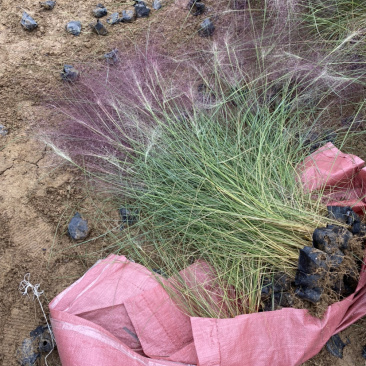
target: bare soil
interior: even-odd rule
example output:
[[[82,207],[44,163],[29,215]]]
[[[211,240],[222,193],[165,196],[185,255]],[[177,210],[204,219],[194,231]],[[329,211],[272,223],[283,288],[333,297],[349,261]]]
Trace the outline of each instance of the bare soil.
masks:
[[[63,65],[79,62],[94,62],[103,58],[103,54],[117,47],[120,53],[143,39],[141,34],[150,26],[172,49],[182,43],[206,44],[211,41],[194,35],[204,16],[189,16],[182,1],[171,2],[158,12],[153,11],[149,19],[138,19],[135,23],[107,26],[109,33],[106,37],[97,36],[88,29],[87,24],[95,21],[90,12],[97,3],[90,0],[79,1],[59,0],[53,11],[45,11],[40,8],[38,1],[26,0],[19,2],[4,0],[0,2],[2,14],[0,25],[0,123],[8,129],[8,135],[0,138],[0,323],[0,365],[17,365],[15,354],[23,339],[29,336],[29,332],[45,322],[38,305],[31,297],[23,297],[17,289],[26,272],[30,273],[31,282],[39,284],[44,293],[41,298],[45,309],[52,298],[79,278],[96,260],[97,256],[85,257],[80,247],[74,247],[66,232],[66,224],[74,212],[81,207],[86,216],[94,217],[93,207],[83,189],[83,177],[73,168],[56,159],[52,153],[37,137],[37,127],[40,121],[47,121],[51,126],[54,122],[52,114],[40,104],[40,95],[57,89],[61,82],[60,75]],[[344,360],[338,360],[323,351],[305,365],[360,366],[366,363],[361,357],[361,348],[365,343],[365,320],[361,320],[340,334],[343,339],[349,338],[351,342],[344,350]],[[38,22],[39,27],[31,32],[25,31],[19,23],[24,9]],[[80,20],[83,25],[82,35],[75,37],[65,32],[65,24],[71,20]],[[130,4],[106,0],[104,4],[110,12],[125,10]],[[47,363],[51,366],[61,365],[55,350]],[[209,15],[217,5],[214,1],[206,1]],[[104,243],[101,238],[92,245],[102,247]]]

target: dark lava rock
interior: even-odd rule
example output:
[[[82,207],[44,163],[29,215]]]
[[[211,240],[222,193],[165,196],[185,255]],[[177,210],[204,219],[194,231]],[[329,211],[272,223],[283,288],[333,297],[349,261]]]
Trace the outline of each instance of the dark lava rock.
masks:
[[[136,11],[134,10],[123,10],[122,12],[122,16],[120,20],[122,22],[131,22],[135,20],[136,16]]]
[[[137,18],[148,17],[150,13],[150,10],[143,1],[139,1],[134,5],[135,9]]]
[[[79,36],[81,32],[81,22],[79,21],[70,21],[66,26],[66,30],[69,34],[70,33],[75,36]]]
[[[328,267],[328,257],[326,253],[313,247],[306,246],[300,250],[299,258],[298,263],[298,270],[308,274],[316,273],[320,269],[326,270]]]
[[[199,0],[190,0],[188,4],[189,10],[194,14],[192,15],[197,16],[203,14],[205,10],[205,5]]]
[[[283,273],[279,273],[275,274],[273,282],[273,292],[276,293],[289,291],[291,287],[291,279],[287,274]]]
[[[326,344],[326,348],[329,353],[334,356],[341,359],[343,358],[343,349],[348,344],[345,344],[337,333],[330,338]]]
[[[107,15],[107,10],[102,4],[98,4],[96,8],[95,9],[94,8],[92,12],[95,18],[100,18]]]
[[[104,58],[106,59],[107,63],[113,65],[117,63],[119,59],[118,54],[118,49],[113,49],[113,50],[109,52],[104,54]]]
[[[158,10],[162,8],[162,4],[160,0],[154,0],[153,3],[153,8],[156,10]]]
[[[24,10],[21,21],[21,25],[22,25],[24,29],[31,31],[38,27],[38,25],[36,21],[27,13]]]
[[[84,239],[88,236],[89,232],[87,221],[82,219],[80,214],[77,212],[71,220],[68,226],[68,231],[71,238],[75,240],[80,240]]]
[[[65,81],[69,82],[73,82],[77,80],[79,76],[79,72],[71,65],[64,65],[63,71],[61,73],[61,78]]]
[[[347,224],[348,225],[352,226],[355,222],[360,222],[361,218],[353,211],[351,207],[347,206],[327,206],[328,214],[330,218]]]
[[[366,345],[364,345],[362,351],[362,356],[365,360],[366,358]]]
[[[321,288],[310,288],[304,287],[306,288],[300,287],[295,290],[295,295],[300,298],[304,300],[308,301],[315,304],[316,303],[320,301],[322,290]]]
[[[112,25],[117,24],[121,21],[120,16],[119,18],[119,13],[117,12],[113,13],[107,18],[107,23]]]
[[[138,220],[138,216],[137,218],[138,212],[133,212],[129,210],[126,208],[122,208],[119,210],[120,216],[121,214],[122,223],[127,225],[128,226],[135,224]]]
[[[102,36],[106,36],[108,33],[107,29],[105,27],[102,22],[98,19],[96,24],[91,24],[90,26],[95,33]]]
[[[5,126],[0,124],[0,136],[6,136],[8,132],[8,131]]]
[[[212,35],[215,29],[215,27],[211,20],[208,18],[207,18],[200,24],[199,35],[202,37],[208,37]]]
[[[43,9],[47,10],[51,10],[55,7],[56,3],[56,1],[47,0],[49,1],[41,2],[40,1],[40,5]]]

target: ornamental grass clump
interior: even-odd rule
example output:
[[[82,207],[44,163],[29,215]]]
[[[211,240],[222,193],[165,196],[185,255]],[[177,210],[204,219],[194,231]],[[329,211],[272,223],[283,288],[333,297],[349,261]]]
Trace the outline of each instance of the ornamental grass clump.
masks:
[[[222,70],[223,60],[219,57],[211,74],[207,77],[196,69],[196,83],[187,77],[187,84],[174,85],[174,77],[167,77],[163,61],[150,63],[143,79],[137,69],[123,73],[125,84],[128,79],[131,83],[127,88],[110,73],[105,91],[97,94],[95,87],[89,100],[76,99],[63,111],[68,117],[51,144],[58,153],[83,169],[102,187],[114,195],[116,207],[125,207],[139,219],[131,226],[125,225],[118,239],[118,251],[145,265],[153,272],[172,279],[166,288],[187,313],[194,316],[229,317],[259,311],[262,283],[278,271],[293,274],[297,265],[299,249],[311,244],[312,233],[316,227],[326,225],[329,221],[324,214],[324,206],[303,190],[298,175],[298,165],[310,151],[309,137],[318,117],[315,107],[305,107],[301,97],[302,90],[293,79],[284,77],[273,82],[261,77],[249,83],[245,74],[237,72],[240,77],[234,79]],[[193,263],[202,263],[209,278],[204,284],[192,283],[180,272]]]

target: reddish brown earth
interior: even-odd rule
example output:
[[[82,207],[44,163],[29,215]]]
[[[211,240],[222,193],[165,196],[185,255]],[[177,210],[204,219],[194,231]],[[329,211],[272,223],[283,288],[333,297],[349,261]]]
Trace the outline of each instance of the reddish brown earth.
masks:
[[[189,16],[181,1],[167,3],[160,12],[152,12],[150,19],[139,19],[135,23],[109,26],[109,35],[101,37],[90,32],[86,25],[95,20],[90,12],[95,5],[95,1],[87,0],[82,1],[60,0],[52,11],[42,11],[37,1],[25,0],[20,3],[8,0],[1,0],[2,18],[0,29],[0,98],[1,102],[0,121],[9,131],[8,135],[0,138],[0,323],[0,364],[8,366],[17,365],[15,354],[23,339],[29,336],[29,332],[44,322],[39,306],[30,298],[21,296],[18,287],[25,274],[30,271],[32,283],[39,283],[45,295],[41,297],[45,309],[51,299],[81,276],[96,259],[97,255],[86,258],[83,248],[71,247],[72,243],[66,234],[66,225],[75,210],[81,210],[94,226],[94,234],[98,233],[97,222],[93,223],[94,209],[90,199],[83,189],[83,177],[71,167],[56,159],[48,147],[37,139],[37,126],[40,121],[48,121],[49,125],[53,124],[53,116],[39,103],[41,92],[56,90],[61,85],[60,72],[64,64],[79,62],[96,62],[116,45],[121,53],[133,44],[143,40],[141,33],[149,26],[173,48],[179,44],[195,41],[197,45],[209,42],[194,35],[202,18]],[[351,344],[346,347],[343,361],[336,359],[323,352],[305,365],[360,366],[365,364],[360,355],[362,345],[366,343],[364,319],[341,333],[343,338],[349,337]],[[37,20],[39,28],[32,32],[27,32],[19,25],[23,9]],[[82,33],[78,38],[65,32],[65,24],[71,20],[80,20],[84,26]],[[110,12],[126,9],[129,4],[106,0],[104,4]],[[49,359],[49,366],[55,366],[61,364],[55,351]],[[213,1],[207,1],[209,14],[219,5]],[[96,248],[104,246],[101,238],[92,245]]]

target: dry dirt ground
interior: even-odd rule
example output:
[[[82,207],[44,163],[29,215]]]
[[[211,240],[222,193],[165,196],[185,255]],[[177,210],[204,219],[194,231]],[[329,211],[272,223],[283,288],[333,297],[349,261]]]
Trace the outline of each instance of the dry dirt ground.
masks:
[[[63,65],[77,62],[95,62],[115,46],[123,53],[123,48],[139,41],[141,32],[149,27],[165,38],[170,47],[174,47],[178,39],[190,42],[202,18],[189,16],[179,2],[171,2],[158,12],[153,12],[149,19],[139,19],[135,23],[108,26],[109,34],[105,37],[95,35],[87,28],[87,24],[95,20],[90,13],[96,2],[89,0],[80,1],[60,0],[52,11],[42,11],[37,0],[25,0],[19,2],[0,0],[2,19],[0,26],[0,123],[8,129],[8,135],[0,138],[0,346],[0,364],[8,366],[17,365],[15,356],[17,348],[35,327],[45,322],[37,304],[31,298],[20,296],[18,285],[28,271],[32,283],[39,283],[45,295],[41,298],[45,308],[52,298],[83,274],[96,258],[85,259],[78,247],[69,248],[72,244],[65,231],[67,221],[76,209],[83,207],[88,215],[89,200],[82,189],[83,179],[74,169],[57,161],[47,147],[37,140],[36,129],[38,122],[48,120],[49,124],[53,123],[49,113],[38,101],[41,94],[57,89],[61,82],[60,75]],[[362,344],[366,344],[364,321],[360,321],[342,333],[343,338],[349,337],[351,344],[346,347],[343,361],[333,358],[324,351],[307,365],[360,366],[365,363],[360,356]],[[37,20],[39,28],[32,32],[27,32],[20,26],[20,20],[24,9]],[[84,26],[81,36],[75,37],[65,32],[65,23],[75,19],[80,20]],[[104,2],[110,12],[124,10],[129,4],[108,0]],[[49,360],[49,366],[61,365],[55,351]],[[210,8],[216,6],[214,2],[206,1]],[[210,41],[199,39],[197,43]],[[95,245],[104,245],[100,240]]]

